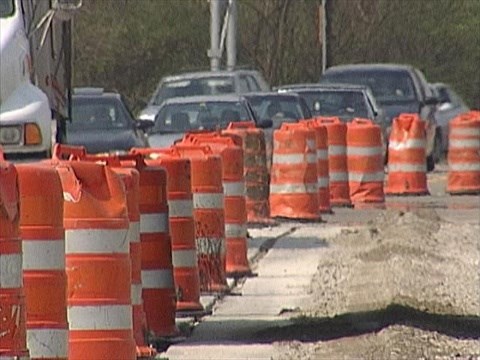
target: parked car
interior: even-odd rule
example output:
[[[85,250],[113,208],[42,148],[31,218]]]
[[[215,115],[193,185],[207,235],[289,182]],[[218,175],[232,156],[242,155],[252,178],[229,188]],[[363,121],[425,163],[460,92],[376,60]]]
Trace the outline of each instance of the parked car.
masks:
[[[267,83],[259,72],[255,70],[250,70],[238,69],[240,70],[222,71],[193,72],[163,77],[147,105],[140,113],[138,118],[153,121],[161,105],[165,100],[176,97],[182,97],[202,95],[211,95],[228,94],[232,93],[241,94],[249,92],[266,91],[270,89]]]
[[[443,154],[444,156],[448,151],[449,123],[456,116],[469,111],[469,108],[460,97],[449,85],[442,83],[431,84],[432,89],[438,99],[439,102],[436,108],[435,117],[441,136],[442,142],[441,142]]]
[[[178,140],[182,139],[185,133],[190,131],[223,129],[227,127],[230,122],[241,121],[253,121],[260,127],[267,127],[271,126],[271,121],[258,121],[252,109],[246,99],[239,95],[232,94],[228,95],[184,97],[172,98],[164,101],[160,108],[153,125],[149,132],[148,137],[149,143],[151,147],[168,147],[174,144]]]
[[[66,123],[67,137],[66,144],[85,146],[88,152],[93,153],[98,153],[123,152],[128,150],[133,147],[146,147],[147,143],[144,131],[148,126],[151,126],[151,122],[140,121],[136,121],[119,93],[111,92],[106,92],[100,88],[75,88],[72,98],[72,119]]]
[[[320,79],[320,83],[349,83],[367,85],[371,90],[376,100],[385,113],[386,119],[390,122],[401,113],[417,113],[427,123],[427,170],[433,170],[435,162],[439,160],[441,155],[441,139],[435,119],[435,109],[438,101],[434,95],[422,72],[414,67],[409,65],[385,64],[358,64],[354,65],[347,65],[335,66],[327,69]]]

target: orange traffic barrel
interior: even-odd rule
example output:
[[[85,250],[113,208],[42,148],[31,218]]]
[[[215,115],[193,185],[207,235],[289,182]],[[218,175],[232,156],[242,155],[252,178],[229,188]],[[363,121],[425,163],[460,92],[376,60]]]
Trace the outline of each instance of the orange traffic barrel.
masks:
[[[255,127],[255,122],[234,122],[229,124],[228,128],[222,132],[225,134],[232,134],[240,136],[243,140],[244,162],[244,174],[246,190],[247,222],[252,224],[267,225],[274,224],[270,218],[269,197],[269,171],[267,165],[267,158],[265,137],[263,131]]]
[[[190,159],[192,172],[191,177],[192,184],[195,230],[195,236],[197,252],[200,283],[200,290],[207,293],[218,292],[226,292],[228,288],[225,271],[225,226],[224,199],[222,183],[222,161],[220,156],[214,154],[208,146],[185,144],[178,144],[173,147],[181,156]]]
[[[402,114],[393,120],[389,141],[388,150],[388,170],[387,185],[385,189],[385,194],[398,195],[421,195],[428,194],[426,170],[426,132],[425,122],[421,120],[418,114]]]
[[[383,204],[385,202],[384,187],[384,177],[383,154],[382,136],[380,127],[369,120],[365,119],[354,119],[347,126],[347,160],[349,184],[350,198],[355,207],[361,206],[362,204],[369,203]]]
[[[448,175],[447,192],[451,194],[457,194],[480,193],[480,112],[472,111],[455,117],[450,123],[448,162],[449,168]]]
[[[172,246],[172,254],[173,272],[177,295],[176,312],[177,316],[188,316],[204,314],[204,309],[200,301],[200,286],[195,239],[195,231],[193,215],[193,197],[191,189],[191,164],[189,159],[180,157],[179,153],[172,149],[163,149],[141,148],[132,149],[132,153],[141,154],[147,157],[145,160],[148,165],[163,167],[167,172],[167,192],[169,211],[169,223]]]
[[[135,359],[136,355],[132,321],[131,288],[131,263],[129,253],[129,244],[126,240],[129,226],[125,190],[120,177],[107,166],[89,162],[52,160],[52,164],[56,169],[61,179],[64,199],[64,216],[67,282],[67,310],[69,326],[69,360],[92,358],[97,359]]]
[[[330,200],[329,179],[328,145],[328,137],[326,127],[322,124],[312,119],[307,120],[301,120],[300,123],[304,123],[315,131],[316,139],[317,170],[318,201],[319,207],[319,211],[322,213],[330,213],[332,212]]]
[[[317,173],[316,136],[314,130],[301,123],[283,123],[280,129],[274,131],[274,141],[270,188],[270,202],[271,216],[276,217],[316,220],[320,219],[318,201]]]
[[[32,359],[67,359],[68,353],[67,292],[67,284],[65,268],[65,231],[63,225],[63,191],[60,179],[55,169],[38,164],[23,164],[17,166],[20,194],[20,233],[22,238],[23,254],[23,278],[25,291],[27,324],[27,344]]]
[[[3,153],[0,147],[0,359],[17,360],[29,360],[29,354],[26,344],[26,311],[22,275],[22,246],[19,234],[19,222],[20,218],[19,201],[19,194],[17,172],[14,166],[3,159]]]
[[[224,194],[225,225],[226,251],[226,275],[232,277],[238,277],[250,275],[252,274],[248,261],[247,252],[248,248],[247,239],[247,217],[245,191],[245,182],[243,172],[243,150],[241,146],[241,138],[237,139],[231,135],[221,135],[220,132],[198,134],[198,133],[185,135],[183,142],[188,142],[207,145],[211,148],[213,152],[221,156],[223,167],[222,175]],[[239,146],[234,142],[240,140],[240,146]]]
[[[329,172],[329,180],[330,200],[332,206],[351,206],[351,202],[349,192],[346,144],[346,139],[347,127],[345,123],[342,123],[340,119],[336,117],[319,117],[314,120],[327,128],[328,150]]]

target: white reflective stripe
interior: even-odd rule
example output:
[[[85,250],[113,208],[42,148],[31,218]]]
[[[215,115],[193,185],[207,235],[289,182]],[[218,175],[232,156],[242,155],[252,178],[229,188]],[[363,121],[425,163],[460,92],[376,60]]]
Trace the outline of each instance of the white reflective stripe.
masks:
[[[185,200],[170,200],[168,201],[169,209],[169,216],[170,218],[179,217],[193,217],[193,202],[190,198]]]
[[[426,164],[389,164],[388,167],[388,172],[426,172]]]
[[[121,253],[129,253],[129,244],[127,236],[128,229],[79,229],[75,230],[65,230],[65,254],[86,253],[102,254]]]
[[[279,164],[288,164],[292,165],[297,164],[310,163],[308,164],[316,163],[317,159],[316,155],[315,153],[297,154],[278,154],[274,153],[272,163]]]
[[[132,309],[131,305],[102,305],[98,306],[68,306],[67,311],[69,327],[70,331],[93,330],[127,330],[132,329]]]
[[[30,356],[35,359],[46,358],[67,358],[68,354],[68,329],[51,329],[45,328],[43,329],[27,329],[26,336],[27,334],[27,345],[30,352]]]
[[[348,146],[347,149],[347,155],[360,156],[372,156],[381,155],[383,151],[381,147],[364,147],[352,146]]]
[[[399,141],[390,141],[388,147],[391,150],[397,150],[397,151],[401,150],[418,148],[422,149],[426,147],[426,140],[424,139],[407,139],[409,140],[397,142]]]
[[[317,178],[317,184],[318,188],[327,188],[329,185],[329,178],[327,177],[321,177]]]
[[[329,145],[328,148],[328,154],[329,156],[346,155],[346,146],[340,145]]]
[[[141,305],[142,303],[142,284],[140,283],[136,284],[131,284],[131,297],[132,305]]]
[[[196,267],[197,265],[197,259],[196,250],[194,249],[190,249],[186,250],[176,250],[172,251],[172,262],[174,267]]]
[[[127,236],[128,238],[129,243],[139,243],[140,241],[140,222],[130,222]]]
[[[450,129],[450,134],[456,136],[465,136],[480,137],[480,127],[474,128],[458,128],[454,127]]]
[[[224,197],[223,193],[193,193],[193,203],[194,209],[224,209]]]
[[[65,242],[63,238],[58,240],[22,240],[23,258],[23,270],[65,270]]]
[[[164,212],[160,213],[140,214],[140,234],[161,233],[165,233],[169,231],[168,224],[168,212]]]
[[[270,194],[295,194],[312,193],[316,193],[318,190],[317,183],[300,183],[296,184],[270,184]]]
[[[0,254],[0,289],[5,288],[18,288],[22,287],[23,282],[22,281],[23,272],[22,271],[22,254],[11,254],[7,255],[3,254]]]
[[[449,166],[449,171],[460,171],[458,172],[467,171],[480,171],[480,163],[450,163]]]
[[[158,269],[154,270],[141,270],[142,286],[143,289],[169,289],[174,287],[173,275],[171,269]]]
[[[452,148],[480,148],[480,139],[464,139],[460,140],[456,139],[450,139],[449,142],[449,147]]]
[[[384,178],[384,173],[383,171],[374,173],[361,173],[349,172],[348,177],[349,175],[349,181],[361,183],[374,182],[382,182],[383,184]]]
[[[247,228],[246,224],[227,224],[226,222],[225,227],[225,237],[228,238],[246,238],[247,232]]]
[[[4,356],[0,355],[0,360],[30,360],[30,357],[28,356],[19,356],[21,357],[15,356]]]
[[[306,141],[307,147],[310,151],[311,150],[315,151],[316,147],[316,140],[307,139]]]
[[[328,150],[324,149],[326,150],[318,150],[316,151],[317,159],[318,160],[327,160],[328,158]]]
[[[347,182],[348,180],[348,173],[346,172],[331,172],[330,171],[329,176],[330,183],[335,182]]]
[[[223,238],[200,237],[196,238],[197,254],[200,255],[213,255],[222,256],[226,253],[225,243],[225,239]]]
[[[244,196],[245,194],[245,184],[244,180],[239,182],[225,182],[223,183],[224,193],[225,196]]]

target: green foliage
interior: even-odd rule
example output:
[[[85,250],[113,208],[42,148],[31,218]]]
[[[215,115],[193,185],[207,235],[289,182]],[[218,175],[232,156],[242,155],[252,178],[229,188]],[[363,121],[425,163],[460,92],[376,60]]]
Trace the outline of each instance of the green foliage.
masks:
[[[209,31],[210,16],[208,0],[85,0],[75,23],[75,86],[101,86],[122,92],[137,111],[148,99],[162,76],[182,71],[209,67],[207,52],[210,44]],[[330,27],[328,64],[368,62],[387,62],[410,63],[422,69],[431,82],[441,81],[451,84],[472,107],[480,108],[480,0],[327,0]],[[321,71],[321,38],[319,34],[319,10],[322,0],[238,0],[239,28],[238,54],[240,63],[260,69],[271,84],[317,81]]]

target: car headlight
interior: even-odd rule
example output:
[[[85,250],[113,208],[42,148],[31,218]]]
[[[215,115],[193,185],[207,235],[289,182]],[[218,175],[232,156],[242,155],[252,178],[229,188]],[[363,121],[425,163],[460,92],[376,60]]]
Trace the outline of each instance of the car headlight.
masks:
[[[4,126],[0,127],[0,144],[9,145],[20,145],[22,142],[22,127],[20,126]]]

